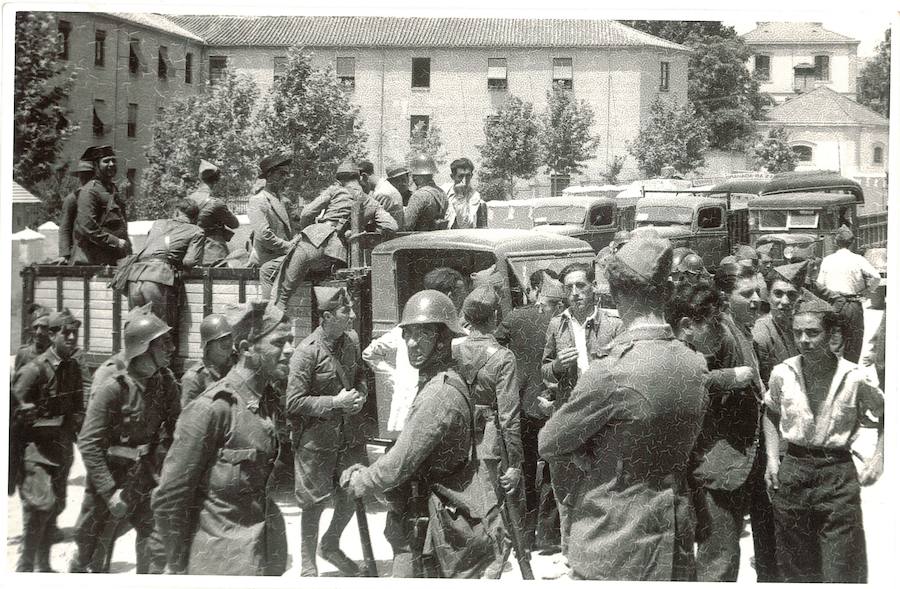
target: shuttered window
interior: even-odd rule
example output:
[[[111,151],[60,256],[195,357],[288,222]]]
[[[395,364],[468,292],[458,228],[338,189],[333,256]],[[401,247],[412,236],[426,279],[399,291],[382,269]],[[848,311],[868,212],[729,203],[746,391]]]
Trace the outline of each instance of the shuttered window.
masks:
[[[355,57],[336,57],[336,75],[343,84],[351,88],[355,87]]]
[[[489,89],[498,90],[504,90],[508,88],[507,77],[507,58],[488,58],[488,64],[487,83]]]
[[[572,58],[553,58],[553,84],[558,87],[571,90],[573,87],[573,75]]]

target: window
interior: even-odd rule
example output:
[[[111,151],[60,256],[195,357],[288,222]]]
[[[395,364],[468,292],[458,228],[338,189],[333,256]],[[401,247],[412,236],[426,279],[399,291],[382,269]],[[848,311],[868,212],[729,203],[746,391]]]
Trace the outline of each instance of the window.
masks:
[[[106,127],[104,120],[106,114],[105,109],[105,102],[100,99],[95,99],[93,103],[92,114],[93,112],[92,121],[92,132],[95,137],[102,137],[106,131]]]
[[[709,207],[698,210],[698,229],[717,229],[722,226],[723,210],[718,207]]]
[[[664,61],[660,63],[660,79],[659,90],[662,92],[669,92],[670,72],[670,63]]]
[[[283,76],[286,71],[287,65],[287,57],[281,56],[277,56],[273,58],[273,83],[277,83]]]
[[[553,58],[553,82],[554,86],[569,90],[573,89],[573,77],[572,58]]]
[[[803,145],[796,145],[791,147],[792,150],[797,157],[798,162],[812,162],[812,147]]]
[[[883,154],[883,147],[879,146],[875,146],[873,149],[872,164],[883,164],[884,159]]]
[[[168,55],[166,46],[159,46],[158,51],[158,78],[163,79],[167,79],[168,75]]]
[[[105,49],[106,31],[97,29],[95,32],[95,51],[94,62],[96,67],[104,67],[105,63]]]
[[[191,84],[193,75],[193,54],[189,51],[185,56],[185,84]]]
[[[754,58],[754,77],[760,81],[769,81],[771,78],[771,66],[770,56],[766,55],[756,55]]]
[[[789,211],[788,226],[790,228],[804,228],[802,229],[818,228],[819,224],[819,214],[812,210],[799,210],[795,211]]]
[[[488,58],[488,64],[487,83],[488,89],[495,90],[506,90],[508,86],[507,79],[507,58]]]
[[[132,74],[137,74],[141,66],[140,55],[140,40],[132,38],[129,42],[129,72]]]
[[[814,57],[816,79],[820,81],[830,81],[830,57],[827,55],[818,55]]]
[[[595,226],[607,226],[612,225],[615,219],[615,207],[606,205],[593,208],[591,211],[590,225]]]
[[[422,134],[426,134],[429,128],[430,118],[428,115],[410,115],[410,132],[411,138],[415,134],[418,128]]]
[[[430,58],[412,58],[412,88],[430,88]]]
[[[130,199],[134,197],[137,183],[137,170],[134,168],[128,168],[126,172],[126,183],[124,192],[126,197]]]
[[[227,57],[223,56],[209,56],[209,84],[214,85],[223,79],[226,73],[227,67]]]
[[[787,229],[787,211],[779,210],[763,210],[759,212],[759,228],[765,230],[780,230]]]
[[[127,124],[127,137],[132,138],[136,137],[137,129],[137,122],[138,104],[132,103],[128,103]]]
[[[830,57],[827,55],[818,55],[813,58],[814,64],[805,63],[799,64],[794,67],[794,91],[803,91],[815,87],[815,82],[830,81]]]
[[[350,88],[355,87],[355,57],[338,57],[336,60],[336,74],[339,80],[346,86]]]
[[[69,43],[72,26],[69,21],[60,20],[58,23],[58,31],[60,44],[59,59],[65,60],[69,60]]]

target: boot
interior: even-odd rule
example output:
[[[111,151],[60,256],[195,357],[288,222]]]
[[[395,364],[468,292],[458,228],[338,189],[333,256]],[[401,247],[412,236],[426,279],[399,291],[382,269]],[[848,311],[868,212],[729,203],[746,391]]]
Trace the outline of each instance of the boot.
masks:
[[[36,557],[36,571],[43,573],[56,573],[57,571],[53,569],[50,564],[50,552],[51,546],[49,533],[48,533],[44,542],[38,547]]]
[[[360,571],[358,565],[343,552],[339,546],[326,546],[323,540],[323,544],[318,548],[318,555],[338,569],[342,576],[349,577],[360,577]]]
[[[303,509],[301,515],[301,577],[317,577],[318,575],[316,556],[318,541],[318,535],[319,521],[322,510],[315,506]]]
[[[23,510],[23,526],[21,551],[16,568],[16,572],[33,572],[35,558],[42,534],[46,524],[46,515],[32,508],[25,507]]]

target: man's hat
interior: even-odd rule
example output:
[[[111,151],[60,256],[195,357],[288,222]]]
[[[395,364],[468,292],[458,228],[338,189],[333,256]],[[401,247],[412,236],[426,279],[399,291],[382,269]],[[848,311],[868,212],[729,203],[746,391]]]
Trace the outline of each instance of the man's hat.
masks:
[[[71,175],[77,175],[83,173],[93,173],[94,171],[92,163],[83,159],[78,161],[77,165],[70,171]]]
[[[556,302],[565,299],[565,290],[562,283],[545,274],[540,288],[539,298],[548,302]]]
[[[57,311],[49,315],[49,328],[52,330],[60,329],[66,326],[77,328],[81,326],[81,322],[75,318],[68,308],[65,308],[61,311]]]
[[[359,169],[356,163],[348,159],[341,162],[337,169],[335,176],[338,180],[347,179],[359,178]]]
[[[31,317],[31,326],[34,327],[40,325],[49,326],[49,321],[50,309],[42,305],[34,303],[28,308],[28,312]]]
[[[809,264],[807,260],[801,262],[783,265],[774,267],[772,270],[776,275],[778,279],[786,281],[794,286],[799,290],[805,282]]]
[[[462,308],[463,316],[469,321],[473,323],[482,323],[491,318],[500,307],[500,298],[495,288],[487,285],[475,287],[472,292],[468,294],[463,303]]]
[[[374,165],[371,161],[363,159],[355,163],[360,174],[364,173],[368,175],[374,175]]]
[[[842,225],[835,234],[835,239],[846,242],[853,241],[854,237],[853,231],[846,225]]]
[[[316,305],[319,311],[333,311],[343,306],[352,305],[352,300],[346,288],[342,287],[341,288],[318,286],[314,286],[314,292],[316,300]]]
[[[277,306],[264,301],[254,301],[241,304],[235,304],[228,307],[224,313],[228,322],[232,327],[232,334],[235,342],[246,340],[252,343],[257,341],[275,329],[286,317],[283,310]]]
[[[410,172],[409,168],[404,164],[391,163],[386,169],[386,174],[387,178],[394,178],[405,175],[408,175]]]
[[[259,165],[260,169],[258,176],[259,179],[266,178],[274,169],[288,165],[292,162],[292,157],[287,154],[273,154],[262,159]]]
[[[201,159],[198,173],[200,178],[204,180],[208,177],[215,177],[220,173],[219,168],[210,162],[204,159]]]
[[[794,315],[797,315],[805,313],[821,313],[821,314],[834,312],[834,307],[808,291],[804,291],[803,295],[794,310]]]
[[[649,285],[657,285],[664,284],[668,279],[671,269],[672,246],[670,240],[664,239],[639,237],[628,241],[618,251],[615,255],[616,259]]]
[[[735,251],[734,255],[737,261],[739,262],[743,260],[759,260],[759,254],[755,249],[748,245],[740,245]]]
[[[86,149],[80,158],[82,160],[92,162],[96,161],[105,157],[115,157],[115,153],[111,145],[103,145],[101,146],[92,146]]]
[[[501,274],[496,269],[496,265],[492,265],[489,267],[484,269],[470,274],[470,278],[473,288],[483,286],[497,287],[498,288],[503,286],[503,279]]]

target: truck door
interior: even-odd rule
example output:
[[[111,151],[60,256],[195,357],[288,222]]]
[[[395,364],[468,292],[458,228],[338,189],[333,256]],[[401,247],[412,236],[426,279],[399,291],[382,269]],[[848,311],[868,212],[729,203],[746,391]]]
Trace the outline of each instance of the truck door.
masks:
[[[697,211],[691,247],[699,253],[707,267],[716,267],[722,258],[730,254],[730,246],[728,234],[726,227],[725,207],[716,205],[700,206]]]

